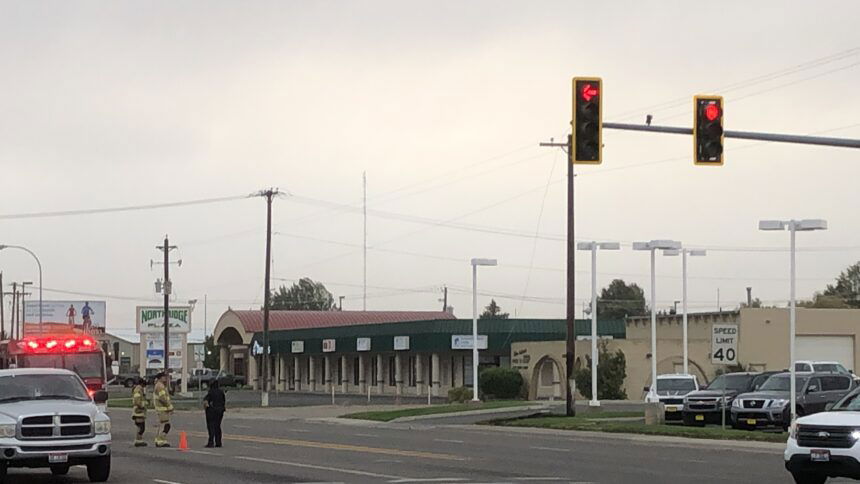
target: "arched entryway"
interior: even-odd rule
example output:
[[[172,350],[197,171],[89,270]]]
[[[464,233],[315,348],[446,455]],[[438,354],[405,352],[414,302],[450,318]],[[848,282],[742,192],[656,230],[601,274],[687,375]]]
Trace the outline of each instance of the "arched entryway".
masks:
[[[529,390],[531,400],[542,399],[547,399],[552,400],[562,398],[564,389],[563,384],[563,366],[554,358],[547,355],[542,358],[535,364],[531,378],[531,386]]]

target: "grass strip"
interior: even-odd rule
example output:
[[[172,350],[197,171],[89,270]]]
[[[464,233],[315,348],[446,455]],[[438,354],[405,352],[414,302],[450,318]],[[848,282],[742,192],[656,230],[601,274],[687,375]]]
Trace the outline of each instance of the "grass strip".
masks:
[[[361,412],[344,415],[343,417],[346,418],[387,422],[404,417],[457,413],[478,410],[493,409],[513,407],[527,406],[531,403],[524,401],[492,401],[475,404],[468,403],[436,405],[386,411]]]

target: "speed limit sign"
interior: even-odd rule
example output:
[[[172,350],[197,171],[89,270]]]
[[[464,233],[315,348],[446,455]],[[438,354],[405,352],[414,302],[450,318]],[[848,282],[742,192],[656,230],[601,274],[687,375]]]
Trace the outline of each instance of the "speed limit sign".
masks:
[[[738,325],[734,324],[714,324],[712,327],[712,364],[730,365],[737,363]]]

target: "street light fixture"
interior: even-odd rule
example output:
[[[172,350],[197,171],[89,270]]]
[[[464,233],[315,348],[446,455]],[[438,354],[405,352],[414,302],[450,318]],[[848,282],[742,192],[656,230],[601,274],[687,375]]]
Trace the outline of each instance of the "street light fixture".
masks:
[[[37,264],[39,272],[39,327],[40,333],[42,330],[42,325],[43,303],[42,294],[43,290],[42,288],[43,284],[42,277],[42,268],[41,263],[35,253],[25,247],[21,246],[13,245],[0,245],[0,252],[4,249],[11,248],[22,250],[30,254],[35,260]]]
[[[690,249],[683,249],[679,250],[673,249],[664,251],[664,256],[675,256],[682,255],[682,292],[683,346],[683,371],[685,375],[689,375],[688,359],[688,321],[687,298],[687,256],[704,256],[707,254],[706,250]]]
[[[681,242],[672,240],[652,240],[648,242],[633,242],[633,250],[650,251],[651,282],[651,286],[650,290],[651,294],[651,386],[656,385],[657,375],[657,356],[656,333],[656,295],[655,256],[656,250],[681,250]]]
[[[473,348],[473,362],[472,366],[473,380],[473,402],[479,402],[478,376],[479,358],[478,342],[477,307],[477,266],[497,266],[497,259],[475,258],[471,258],[472,274],[473,304],[472,344]]]
[[[591,269],[591,284],[592,288],[591,313],[592,322],[591,327],[591,376],[592,398],[588,405],[596,408],[600,406],[597,389],[597,368],[599,355],[597,345],[597,280],[597,250],[620,250],[620,244],[616,242],[593,242],[582,242],[577,244],[577,249],[591,251],[592,268]]]
[[[790,365],[790,401],[791,423],[793,424],[796,418],[796,379],[795,356],[796,318],[796,231],[827,230],[827,220],[819,219],[804,219],[802,220],[763,220],[759,222],[759,229],[763,231],[781,231],[786,229],[790,231],[790,343],[789,351]]]

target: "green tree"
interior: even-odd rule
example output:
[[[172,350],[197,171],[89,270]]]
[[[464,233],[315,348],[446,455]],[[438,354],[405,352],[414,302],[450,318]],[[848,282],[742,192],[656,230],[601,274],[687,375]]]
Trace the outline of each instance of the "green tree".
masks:
[[[276,310],[299,310],[328,311],[334,309],[334,297],[325,287],[322,283],[315,282],[309,278],[302,278],[288,289],[283,285],[276,291],[272,293],[271,309]]]
[[[844,301],[844,307],[860,308],[860,261],[850,266],[839,274],[835,284],[829,284],[821,297],[834,298],[821,303],[832,305],[826,307],[833,307],[833,299],[839,299]]]
[[[215,370],[220,369],[220,348],[215,344],[214,335],[210,335],[205,338],[204,347],[205,354],[204,355],[204,368],[215,369]]]
[[[479,319],[491,319],[489,320],[498,319],[508,319],[511,314],[501,312],[500,306],[496,303],[494,299],[491,299],[490,305],[486,306],[484,311],[479,317]]]
[[[606,287],[601,290],[600,297],[597,302],[598,312],[598,316],[601,320],[606,319],[621,319],[631,316],[640,316],[647,315],[649,311],[645,301],[644,290],[634,283],[628,285],[622,279],[615,279]]]
[[[812,301],[799,301],[797,304],[798,307],[811,308],[816,308],[823,309],[821,308],[836,309],[845,309],[853,307],[847,301],[840,296],[832,295],[827,295],[816,293]]]
[[[626,378],[626,358],[623,351],[619,349],[613,353],[609,352],[606,341],[601,341],[598,345],[599,362],[598,367],[597,382],[599,399],[626,400],[627,395],[624,389],[624,382]],[[576,371],[574,375],[577,389],[584,397],[592,399],[591,378],[591,360],[590,355],[586,355],[586,364]]]

